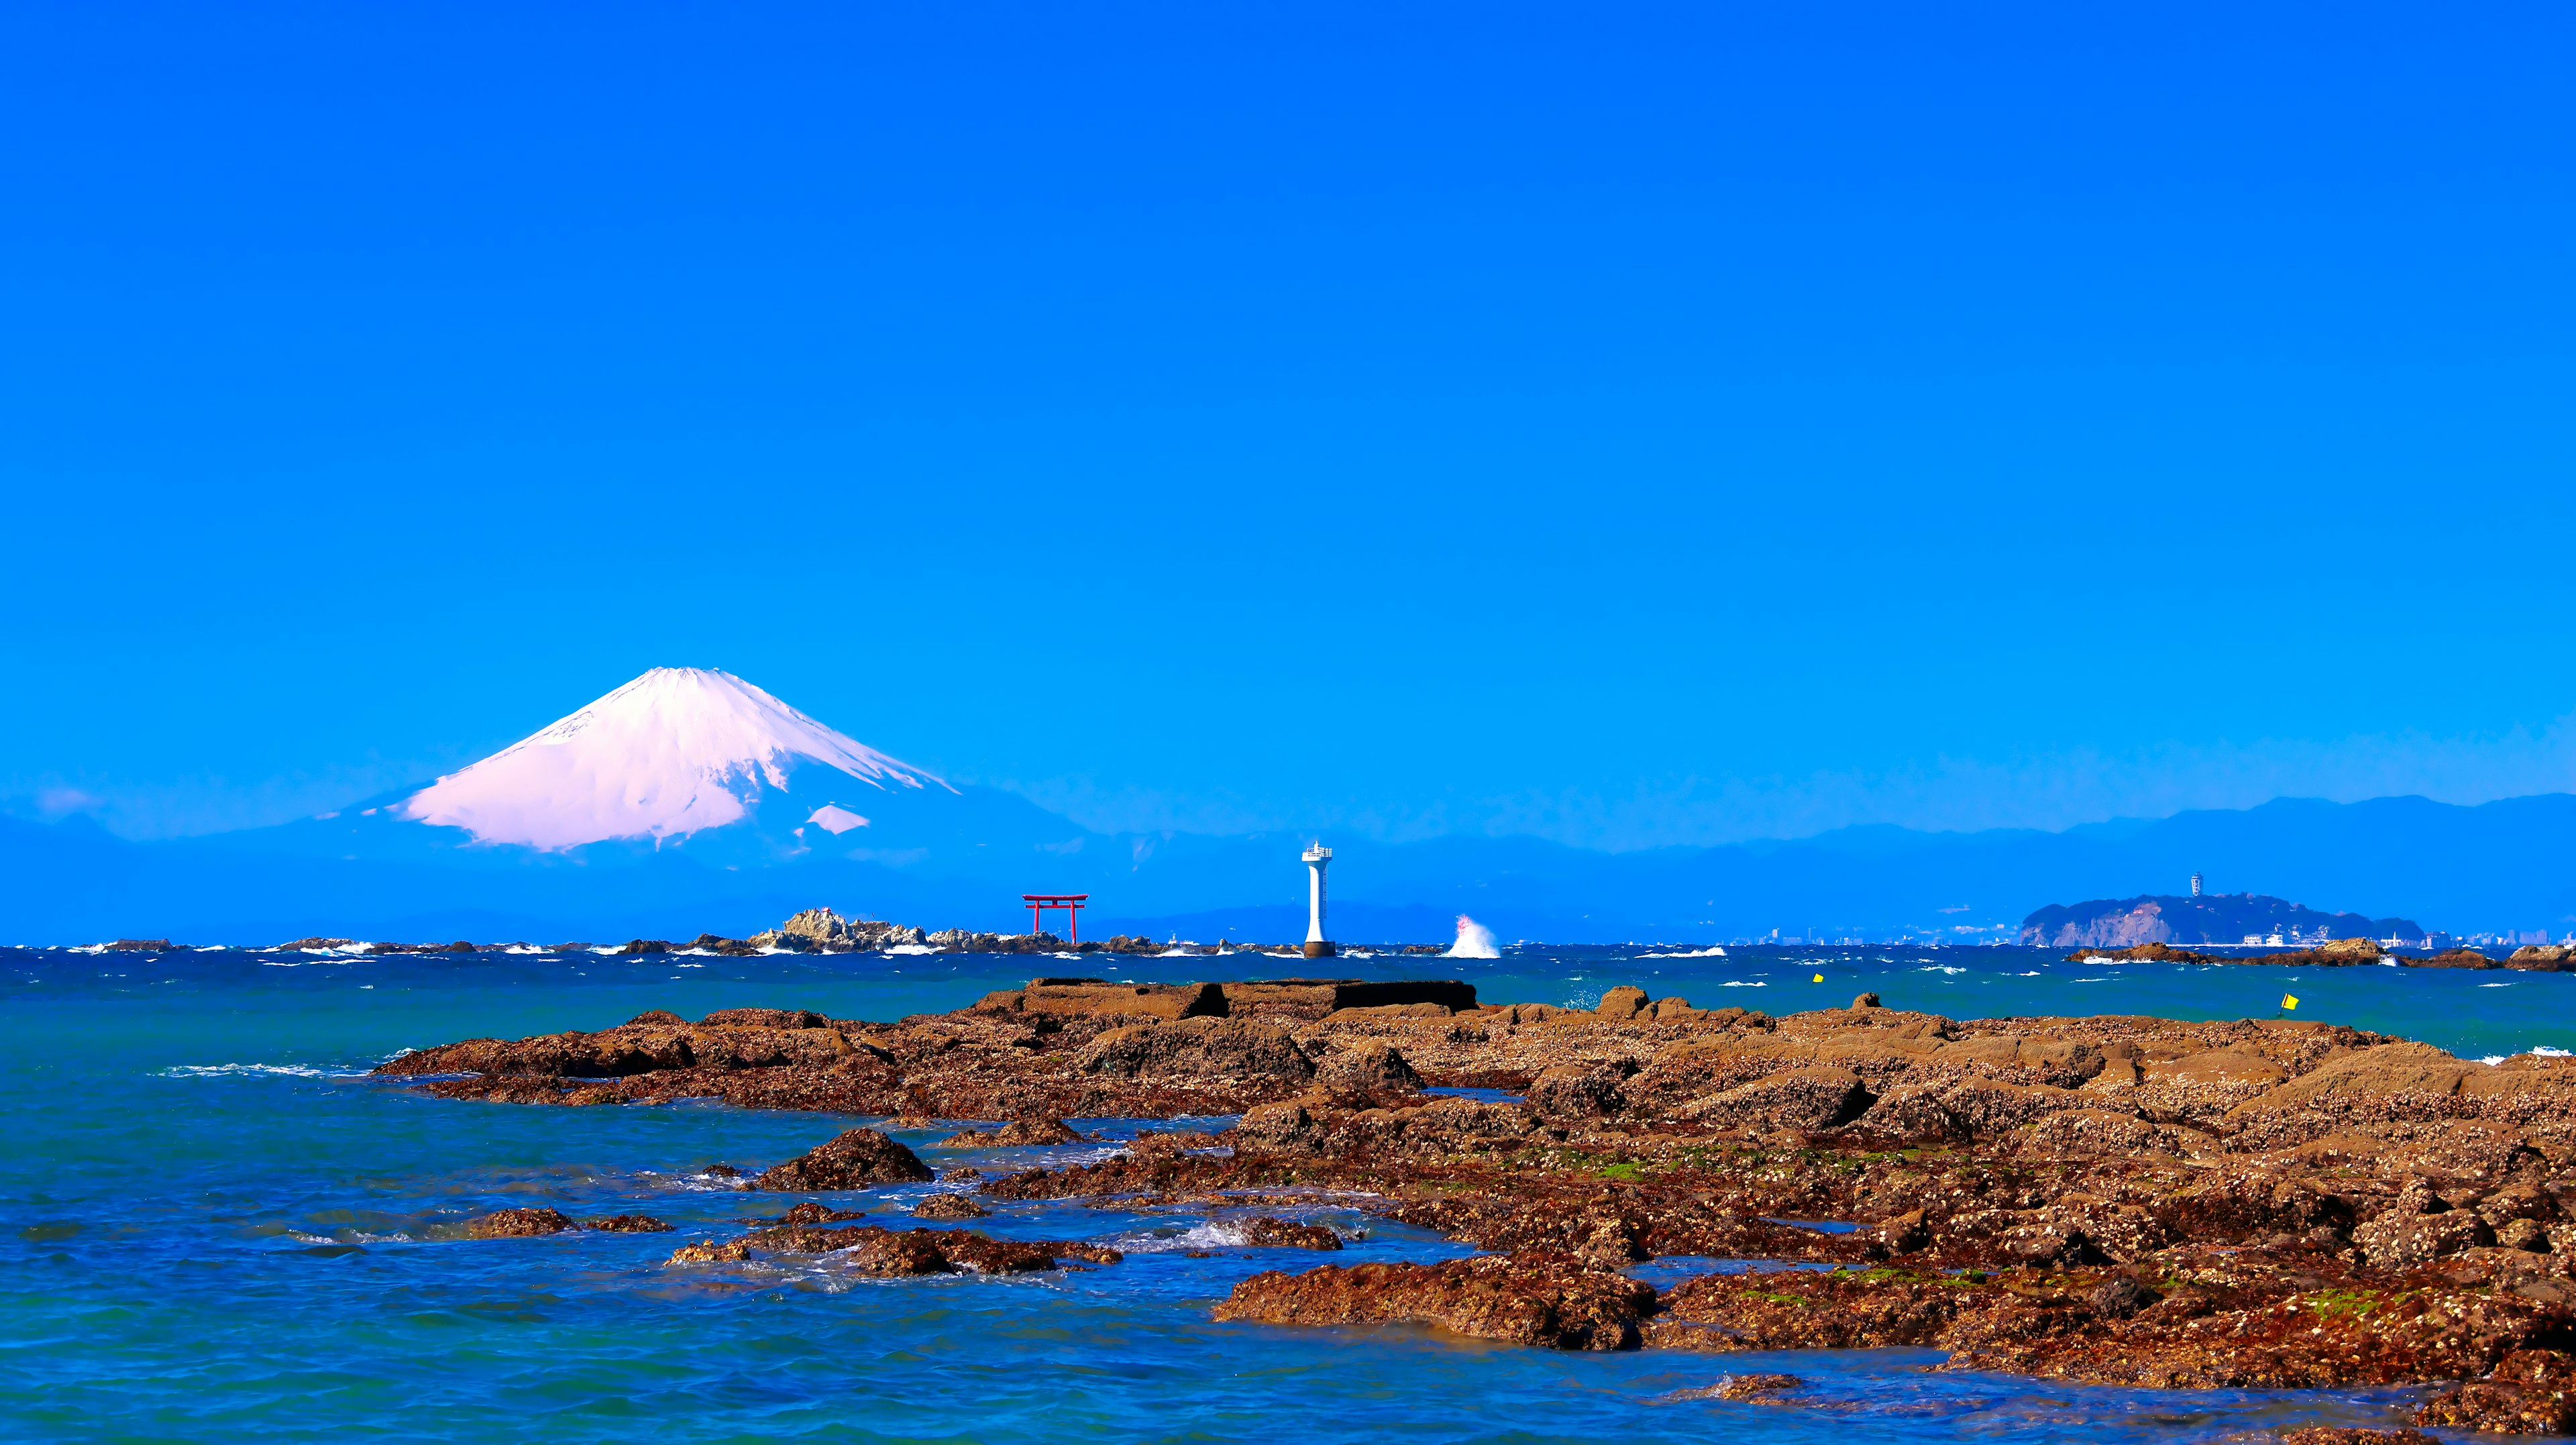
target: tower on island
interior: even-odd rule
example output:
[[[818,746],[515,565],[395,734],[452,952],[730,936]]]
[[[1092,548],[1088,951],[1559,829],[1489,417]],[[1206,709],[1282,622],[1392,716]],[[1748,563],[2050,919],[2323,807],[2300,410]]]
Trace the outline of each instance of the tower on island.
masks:
[[[2203,896],[2203,875],[2196,871],[2190,877],[2190,896],[2196,898]]]
[[[1325,885],[1326,870],[1332,856],[1331,850],[1323,848],[1318,840],[1302,854],[1302,860],[1310,869],[1310,922],[1308,935],[1303,947],[1303,955],[1308,958],[1324,958],[1336,956],[1336,945],[1327,939],[1324,928],[1326,890]]]

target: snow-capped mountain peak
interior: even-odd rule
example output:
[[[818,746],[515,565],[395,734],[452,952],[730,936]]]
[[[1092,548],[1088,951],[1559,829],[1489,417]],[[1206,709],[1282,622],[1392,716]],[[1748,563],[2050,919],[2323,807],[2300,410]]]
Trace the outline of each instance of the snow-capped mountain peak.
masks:
[[[743,679],[712,668],[656,668],[531,736],[438,781],[396,806],[400,817],[464,829],[478,841],[560,850],[612,839],[674,838],[740,821],[750,813],[764,788],[785,790],[791,770],[812,763],[883,791],[950,789],[945,782],[827,727]],[[833,806],[835,832],[867,825],[860,813]]]

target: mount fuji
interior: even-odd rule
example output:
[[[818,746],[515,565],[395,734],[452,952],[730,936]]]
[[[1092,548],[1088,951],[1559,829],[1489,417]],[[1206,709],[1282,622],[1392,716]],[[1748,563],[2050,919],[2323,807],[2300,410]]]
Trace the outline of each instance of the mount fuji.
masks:
[[[1041,859],[1081,852],[1086,830],[1007,791],[954,784],[844,734],[740,677],[714,669],[659,666],[504,749],[416,790],[387,795],[333,814],[239,837],[267,849],[352,860],[436,859],[458,868],[554,873],[642,866],[672,878],[708,868],[732,873],[864,864],[930,878],[992,873],[999,857]]]
[[[770,795],[793,798],[799,773],[816,766],[837,774],[825,786],[862,798],[955,789],[937,778],[834,731],[731,673],[697,668],[655,668],[530,737],[423,789],[395,807],[398,817],[462,830],[478,842],[559,851],[608,840],[679,839],[760,816]],[[792,827],[798,839],[810,828],[834,836],[872,826],[872,820],[828,797]]]

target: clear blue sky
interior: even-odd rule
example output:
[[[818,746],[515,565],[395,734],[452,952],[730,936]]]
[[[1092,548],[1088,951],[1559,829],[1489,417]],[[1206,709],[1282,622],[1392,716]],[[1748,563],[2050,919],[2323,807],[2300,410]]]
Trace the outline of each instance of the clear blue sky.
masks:
[[[2295,794],[2485,797],[2566,787],[2576,775],[2571,658],[2571,29],[2563,7],[1837,7],[1512,7],[16,5],[0,23],[0,465],[10,516],[0,788],[20,813],[79,803],[138,833],[266,821],[430,775],[527,732],[656,663],[724,666],[888,752],[1119,826],[1524,830],[1608,846],[1809,832],[1848,821],[2041,825]]]

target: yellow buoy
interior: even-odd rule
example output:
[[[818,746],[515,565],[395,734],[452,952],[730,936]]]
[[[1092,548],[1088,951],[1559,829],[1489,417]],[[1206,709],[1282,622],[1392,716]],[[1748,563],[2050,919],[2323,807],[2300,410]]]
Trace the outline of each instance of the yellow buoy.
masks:
[[[2300,1002],[2296,996],[2285,993],[2282,1000],[2282,1009],[2287,1010],[2295,1010]]]
[[[1813,976],[1813,982],[1820,983],[1825,982],[1825,975],[1818,973]]]

